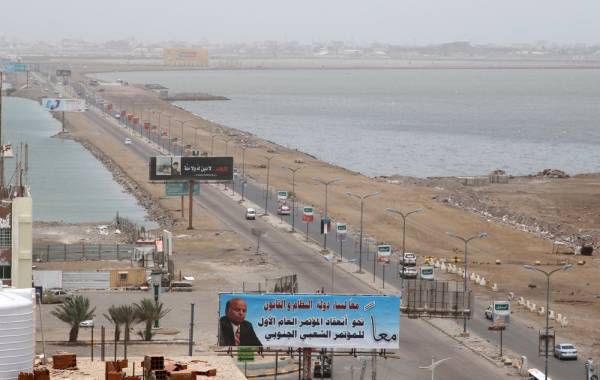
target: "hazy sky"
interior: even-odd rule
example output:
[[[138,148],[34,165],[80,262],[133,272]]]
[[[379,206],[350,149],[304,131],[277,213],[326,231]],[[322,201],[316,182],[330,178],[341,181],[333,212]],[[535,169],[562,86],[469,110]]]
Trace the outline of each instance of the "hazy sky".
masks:
[[[101,41],[132,37],[145,41],[184,40],[194,42],[205,40],[213,42],[243,42],[269,40],[311,42],[338,40],[362,43],[377,42],[400,44],[425,44],[460,40],[481,43],[489,42],[507,44],[543,40],[561,43],[600,43],[600,0],[342,0],[86,0],[3,0],[0,5],[0,35],[28,40],[55,40],[67,37]]]

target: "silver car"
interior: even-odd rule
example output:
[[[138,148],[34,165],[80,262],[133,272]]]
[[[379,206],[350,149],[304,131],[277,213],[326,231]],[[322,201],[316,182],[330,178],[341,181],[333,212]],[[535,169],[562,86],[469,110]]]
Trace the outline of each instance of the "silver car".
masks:
[[[567,343],[563,343],[561,344],[557,344],[555,347],[554,352],[554,356],[560,360],[567,359],[577,360],[577,356],[578,356],[577,350],[573,344]]]

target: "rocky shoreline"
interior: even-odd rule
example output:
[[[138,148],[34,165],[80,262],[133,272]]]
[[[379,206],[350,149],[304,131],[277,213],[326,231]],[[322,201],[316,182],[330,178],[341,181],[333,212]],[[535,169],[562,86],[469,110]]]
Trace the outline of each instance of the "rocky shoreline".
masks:
[[[52,137],[72,140],[80,144],[92,154],[98,161],[102,163],[105,167],[112,175],[115,182],[122,186],[124,191],[134,196],[138,202],[146,211],[149,220],[153,221],[159,224],[161,228],[168,228],[174,224],[174,220],[168,211],[161,207],[159,202],[144,190],[130,177],[126,173],[117,163],[88,141],[84,139],[77,138],[67,131],[58,133]]]

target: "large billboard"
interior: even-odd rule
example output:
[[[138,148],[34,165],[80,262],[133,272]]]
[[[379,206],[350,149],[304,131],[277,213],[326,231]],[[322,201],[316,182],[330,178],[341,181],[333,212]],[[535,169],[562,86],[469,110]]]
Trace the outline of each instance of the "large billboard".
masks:
[[[163,60],[166,65],[185,66],[193,66],[208,67],[208,53],[207,49],[199,48],[163,48]]]
[[[233,180],[233,157],[200,157],[194,156],[190,157],[180,156],[158,156],[150,158],[150,180],[183,180],[181,179],[228,181]]]
[[[81,112],[85,111],[85,100],[81,99],[74,99],[52,98],[43,98],[41,102],[43,107],[49,111],[58,112],[62,111],[65,112]]]
[[[219,323],[218,340],[219,346],[264,346],[330,348],[336,347],[374,349],[399,349],[400,307],[400,296],[369,295],[277,294],[220,293],[219,298]]]

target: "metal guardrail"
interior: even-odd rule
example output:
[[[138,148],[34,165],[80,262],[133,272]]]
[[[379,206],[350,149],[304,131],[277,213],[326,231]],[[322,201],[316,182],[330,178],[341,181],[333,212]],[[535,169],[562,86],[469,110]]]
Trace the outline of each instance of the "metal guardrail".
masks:
[[[47,244],[45,245],[34,245],[33,250],[33,260],[37,262],[75,261],[90,260],[131,260],[133,256],[134,244]]]

